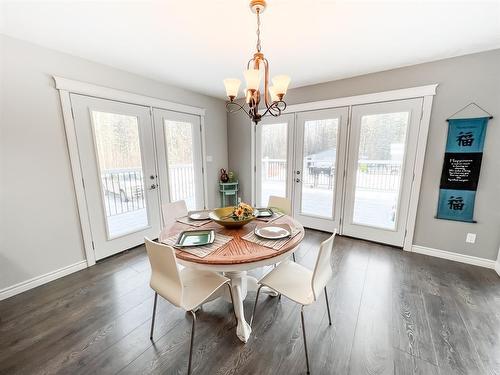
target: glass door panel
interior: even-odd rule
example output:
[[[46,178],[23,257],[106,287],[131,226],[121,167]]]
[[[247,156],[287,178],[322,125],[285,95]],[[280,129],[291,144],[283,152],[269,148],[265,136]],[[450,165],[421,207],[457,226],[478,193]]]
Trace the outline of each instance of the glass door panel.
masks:
[[[281,115],[278,119],[270,118],[262,120],[256,127],[256,207],[267,207],[270,195],[285,197],[290,196],[288,189],[290,188],[289,179],[291,165],[289,162],[289,150],[290,132],[292,129],[293,117],[285,115]]]
[[[158,109],[153,109],[158,152],[159,174],[161,184],[160,188],[163,202],[171,202],[184,200],[189,210],[201,209],[205,208],[201,134],[201,124],[199,116],[180,113]]]
[[[349,161],[347,169],[345,211],[346,218],[343,228],[344,234],[399,246],[403,245],[412,179],[422,103],[422,98],[390,102],[354,106],[352,112],[352,124],[349,145]]]
[[[347,133],[346,129],[348,112],[347,108],[335,109],[300,113],[297,117],[295,155],[296,161],[294,194],[295,200],[294,208],[295,216],[304,226],[331,231],[338,229],[340,215],[339,211],[342,187],[342,180],[336,178],[339,169],[343,172],[345,149],[345,140]]]
[[[159,202],[157,191],[156,168],[151,116],[149,112],[150,108],[79,95],[71,94],[71,101],[75,119],[75,126],[91,229],[96,259],[100,259],[143,243],[145,235],[154,239],[160,231]]]
[[[195,177],[195,173],[193,151],[193,127],[191,123],[166,120],[164,122],[164,131],[167,153],[167,160],[168,166],[170,201],[184,200],[189,210],[196,209]]]
[[[406,139],[409,117],[409,112],[396,112],[361,116],[359,145],[357,158],[358,158],[354,199],[353,223],[392,230],[396,230],[396,220],[402,173],[403,159],[406,147]]]
[[[94,138],[100,174],[100,180],[106,215],[107,235],[108,239],[115,238],[127,233],[145,228],[149,225],[145,197],[145,191],[141,153],[138,117],[97,111],[92,111],[92,118]]]
[[[333,218],[334,204],[334,194],[336,167],[337,141],[339,123],[339,118],[321,120],[305,121],[304,126],[304,135],[302,175],[302,192],[300,208],[300,214],[310,215],[327,218]]]

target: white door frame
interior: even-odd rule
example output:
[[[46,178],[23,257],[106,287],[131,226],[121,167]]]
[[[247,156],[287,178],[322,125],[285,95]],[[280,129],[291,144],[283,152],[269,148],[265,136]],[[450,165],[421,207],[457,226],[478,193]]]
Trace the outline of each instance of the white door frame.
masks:
[[[205,143],[205,109],[181,104],[129,92],[60,77],[54,75],[55,87],[59,92],[65,130],[76,198],[87,265],[89,267],[96,263],[96,259],[94,251],[93,240],[83,181],[83,176],[81,168],[81,162],[78,148],[74,121],[70,98],[71,93],[84,95],[132,104],[141,105],[149,107],[152,112],[152,107],[201,116],[200,121],[202,129],[202,144],[203,168],[206,172]],[[206,173],[204,173],[204,189],[205,203],[207,200],[207,187]]]
[[[284,113],[297,113],[306,111],[342,107],[348,107],[351,114],[351,107],[355,105],[392,101],[416,98],[423,98],[423,104],[422,113],[420,121],[415,162],[414,167],[414,177],[411,188],[410,201],[407,218],[406,234],[403,246],[403,250],[408,251],[412,251],[415,224],[416,220],[418,202],[425,156],[432,104],[433,100],[438,84],[428,85],[408,88],[353,96],[320,101],[310,102],[288,105]],[[255,135],[254,125],[252,125],[252,146],[251,153],[252,167],[254,171],[252,171],[252,198],[255,199]]]
[[[164,120],[170,120],[189,123],[192,125],[193,155],[193,161],[195,176],[195,190],[197,198],[197,205],[200,204],[200,208],[204,210],[207,206],[206,195],[205,169],[203,163],[205,158],[203,156],[203,139],[202,125],[199,116],[190,114],[175,112],[157,108],[153,108],[153,128],[156,147],[157,165],[158,176],[160,183],[160,202],[171,202],[171,194],[167,151],[164,129]],[[199,144],[200,148],[196,149]],[[199,197],[198,193],[202,194]]]
[[[415,157],[418,143],[418,137],[423,101],[422,97],[410,99],[353,106],[352,110],[348,152],[348,161],[345,185],[350,187],[345,191],[344,210],[342,233],[349,236],[400,246],[404,244],[407,223],[408,211],[411,195],[411,185],[413,178]],[[408,112],[408,121],[404,144],[404,149],[401,167],[400,184],[396,204],[397,210],[395,218],[395,229],[390,229],[363,223],[354,223],[354,213],[359,153],[361,126],[361,118],[366,115],[391,113],[393,112]]]
[[[303,225],[310,225],[329,232],[340,231],[340,220],[342,216],[343,204],[344,174],[348,134],[349,112],[349,107],[340,107],[323,110],[319,110],[300,112],[296,114],[295,119],[294,156],[294,174],[292,180],[294,180],[293,209],[295,218],[302,222]],[[327,218],[306,213],[301,214],[302,193],[304,184],[303,183],[305,172],[303,165],[304,161],[304,128],[307,121],[321,120],[324,119],[338,119],[337,138],[335,164],[335,171],[333,193],[332,218]],[[302,172],[297,176],[297,171]],[[301,181],[294,181],[297,179]]]
[[[258,174],[261,168],[257,166],[257,156],[259,151],[260,151],[257,139],[259,132],[257,128],[263,125],[267,125],[287,123],[287,159],[286,188],[285,187],[286,197],[291,198],[293,193],[292,190],[294,186],[293,181],[294,177],[293,172],[294,167],[293,163],[294,157],[294,147],[293,143],[295,123],[295,116],[289,114],[278,118],[272,117],[268,117],[262,120],[257,126],[258,127],[253,126],[255,133],[254,140],[255,138],[254,147],[254,166],[252,176],[253,174],[254,181],[253,185],[252,204],[256,205],[258,195],[260,194],[260,189],[258,185],[260,178]],[[266,206],[268,202],[261,202],[261,206]]]

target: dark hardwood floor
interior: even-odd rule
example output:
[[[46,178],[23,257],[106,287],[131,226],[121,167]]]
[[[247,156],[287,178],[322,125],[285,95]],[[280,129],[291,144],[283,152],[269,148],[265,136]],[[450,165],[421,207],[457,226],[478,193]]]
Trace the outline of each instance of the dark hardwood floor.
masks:
[[[328,326],[324,297],[304,310],[312,374],[500,374],[500,279],[494,271],[402,251],[390,247],[337,236],[333,260],[335,273],[328,290],[332,311],[332,326]],[[160,299],[153,344],[149,339],[153,294],[148,285],[149,265],[143,246],[100,262],[95,266],[0,302],[0,374],[150,374],[186,374],[191,317]],[[261,297],[251,338],[245,346],[235,337],[235,324],[230,305],[220,300],[206,304],[198,315],[193,374],[297,374],[306,373],[298,305],[285,299]],[[312,269],[320,242],[327,238],[327,234],[308,230],[296,260]],[[245,302],[246,315],[249,319],[255,294],[251,292]],[[258,276],[269,270],[260,270],[254,274]]]

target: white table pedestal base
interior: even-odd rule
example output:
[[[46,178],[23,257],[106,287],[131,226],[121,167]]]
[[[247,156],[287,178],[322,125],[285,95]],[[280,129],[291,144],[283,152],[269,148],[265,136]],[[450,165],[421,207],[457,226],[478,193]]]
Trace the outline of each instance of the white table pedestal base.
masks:
[[[242,342],[246,343],[250,336],[251,332],[251,328],[245,319],[244,313],[243,302],[246,297],[247,293],[247,271],[232,271],[230,272],[225,272],[225,276],[231,280],[231,287],[234,300],[234,306],[235,314],[238,320],[236,332],[238,337]]]
[[[242,342],[246,343],[248,340],[252,331],[250,326],[245,319],[243,303],[247,295],[247,291],[257,291],[258,287],[257,279],[252,276],[248,276],[246,271],[230,271],[223,274],[231,280],[231,289],[233,294],[235,315],[238,321],[236,332],[238,337]],[[265,293],[273,297],[278,296],[278,293],[266,287],[262,287],[261,293]],[[230,300],[230,296],[224,296],[225,298]]]

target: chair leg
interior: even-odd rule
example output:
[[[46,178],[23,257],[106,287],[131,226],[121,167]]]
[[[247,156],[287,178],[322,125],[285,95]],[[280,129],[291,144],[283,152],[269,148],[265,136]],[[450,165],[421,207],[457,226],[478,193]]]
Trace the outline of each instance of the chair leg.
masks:
[[[296,261],[295,253],[292,253],[292,258],[295,263]]]
[[[304,320],[304,310],[303,312],[304,306],[301,306],[301,323],[303,334],[304,346],[305,350],[306,362],[307,370],[307,374],[310,374],[309,363],[308,351],[307,347],[306,334]]]
[[[190,311],[192,315],[193,320],[192,323],[191,337],[190,344],[189,356],[188,369],[188,375],[192,374],[191,373],[192,363],[192,356],[194,340],[195,330],[196,319],[196,315],[194,311]]]
[[[150,340],[154,339],[153,338],[154,325],[155,321],[156,309],[157,305],[158,293],[155,292],[154,302],[153,309],[151,325],[150,336]]]
[[[329,325],[332,325],[330,309],[326,286],[325,287],[324,289],[326,302],[328,316],[329,320]]]
[[[257,291],[256,297],[253,309],[252,314],[249,325],[252,327],[252,325],[254,318],[257,304],[260,291],[263,285],[260,285]]]
[[[234,299],[230,283],[227,283],[231,299],[232,305],[233,313],[236,323],[238,322],[238,321],[235,310],[234,305]]]

